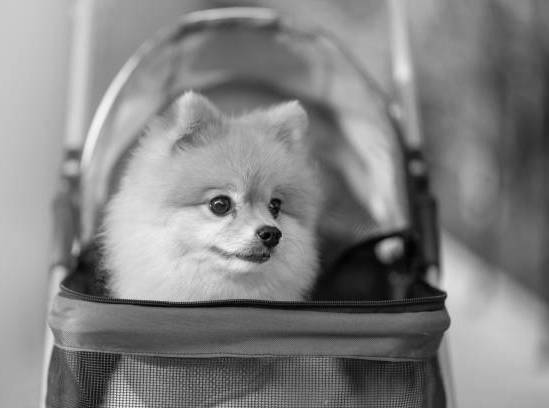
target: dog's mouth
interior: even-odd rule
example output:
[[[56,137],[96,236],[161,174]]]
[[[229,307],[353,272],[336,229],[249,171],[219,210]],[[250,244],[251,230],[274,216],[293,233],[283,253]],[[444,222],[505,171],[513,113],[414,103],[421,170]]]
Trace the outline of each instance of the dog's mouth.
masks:
[[[221,256],[230,259],[235,258],[243,260],[248,262],[259,263],[263,263],[269,260],[271,256],[271,252],[267,249],[263,250],[258,250],[243,252],[229,252],[215,246],[212,246],[211,250]]]

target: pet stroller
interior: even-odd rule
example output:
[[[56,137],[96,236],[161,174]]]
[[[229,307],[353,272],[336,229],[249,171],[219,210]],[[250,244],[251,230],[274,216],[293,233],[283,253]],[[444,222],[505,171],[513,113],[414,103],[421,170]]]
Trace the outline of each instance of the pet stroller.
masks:
[[[82,151],[68,151],[63,167],[62,188],[55,205],[56,258],[52,272],[52,300],[49,323],[53,337],[49,337],[45,405],[50,408],[101,407],[446,407],[445,387],[438,356],[440,342],[450,322],[444,304],[446,294],[427,283],[427,275],[438,269],[438,242],[434,203],[431,197],[415,119],[403,30],[402,11],[393,3],[395,83],[395,98],[389,98],[349,52],[329,34],[290,23],[271,10],[255,8],[212,9],[185,15],[175,27],[160,33],[141,47],[116,76],[96,112]],[[285,302],[238,299],[196,302],[166,302],[117,299],[105,296],[95,274],[99,260],[94,240],[107,199],[117,187],[118,177],[146,121],[187,89],[199,90],[224,110],[239,111],[291,99],[300,99],[310,116],[311,149],[320,166],[327,193],[318,230],[322,271],[309,301]]]

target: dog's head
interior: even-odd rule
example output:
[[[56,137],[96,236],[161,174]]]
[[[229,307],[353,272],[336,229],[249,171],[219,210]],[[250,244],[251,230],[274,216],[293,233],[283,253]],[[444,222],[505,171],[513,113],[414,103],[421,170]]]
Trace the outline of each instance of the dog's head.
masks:
[[[138,234],[140,229],[155,230],[155,236],[163,235],[164,253],[175,259],[193,260],[206,274],[213,272],[233,276],[254,274],[258,272],[285,274],[290,281],[293,273],[305,273],[310,276],[313,272],[297,271],[306,267],[314,269],[314,228],[320,204],[316,176],[308,160],[304,140],[307,124],[307,115],[298,102],[291,102],[252,112],[236,118],[225,116],[204,97],[193,93],[186,93],[172,104],[163,114],[153,120],[129,164],[119,192],[111,204],[108,218],[114,222],[116,208],[135,206],[141,213],[130,227]]]

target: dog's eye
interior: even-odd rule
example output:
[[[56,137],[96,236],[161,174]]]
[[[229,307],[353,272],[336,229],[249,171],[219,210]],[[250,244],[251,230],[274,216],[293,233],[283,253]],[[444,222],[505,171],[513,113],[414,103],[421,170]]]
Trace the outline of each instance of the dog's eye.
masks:
[[[209,204],[210,210],[216,215],[222,216],[226,214],[230,211],[232,206],[230,197],[225,196],[217,196],[212,199]]]
[[[276,198],[271,200],[268,207],[270,211],[274,218],[278,218],[277,217],[279,214],[281,206],[282,203],[280,199],[276,199]]]

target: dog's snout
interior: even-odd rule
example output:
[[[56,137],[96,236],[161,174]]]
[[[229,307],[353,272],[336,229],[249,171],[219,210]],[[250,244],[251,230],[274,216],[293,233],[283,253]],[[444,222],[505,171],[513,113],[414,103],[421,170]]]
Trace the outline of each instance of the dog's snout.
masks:
[[[279,242],[282,235],[281,231],[277,228],[272,226],[261,226],[257,231],[257,235],[262,242],[266,247],[271,248],[275,247]]]

